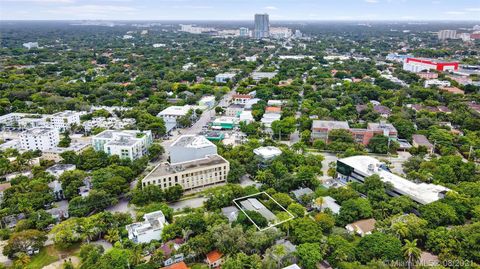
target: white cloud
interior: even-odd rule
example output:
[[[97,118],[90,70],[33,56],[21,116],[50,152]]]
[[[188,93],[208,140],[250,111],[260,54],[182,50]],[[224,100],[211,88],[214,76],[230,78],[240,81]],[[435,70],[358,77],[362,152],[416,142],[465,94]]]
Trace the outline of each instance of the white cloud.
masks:
[[[462,15],[466,14],[466,12],[460,11],[448,11],[444,13],[447,15]]]
[[[372,4],[377,3],[380,1],[376,0],[365,0],[366,3],[371,3]]]
[[[480,12],[480,7],[478,8],[467,8],[464,10],[471,12]]]
[[[267,6],[263,9],[270,10],[277,10],[278,8],[274,6]]]
[[[56,4],[61,3],[73,3],[76,1],[74,0],[0,0],[0,4],[2,2],[27,2],[39,4],[43,4],[56,3]]]
[[[127,6],[109,5],[95,5],[86,5],[66,6],[54,8],[47,11],[52,14],[66,16],[72,19],[104,19],[119,18],[119,17],[132,15],[136,13],[138,9],[131,7]]]

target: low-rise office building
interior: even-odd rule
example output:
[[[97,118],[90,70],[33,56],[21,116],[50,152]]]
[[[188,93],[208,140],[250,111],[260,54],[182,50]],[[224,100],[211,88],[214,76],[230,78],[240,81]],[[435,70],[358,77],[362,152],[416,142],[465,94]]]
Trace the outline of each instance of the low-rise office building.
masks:
[[[204,158],[209,155],[213,155],[217,154],[217,146],[211,142],[203,136],[191,135],[182,135],[171,144],[169,149],[170,155],[170,163],[175,164]]]
[[[229,162],[219,155],[215,154],[216,155],[209,155],[204,158],[185,162],[172,164],[168,163],[162,163],[156,166],[142,181],[142,186],[155,185],[159,186],[163,189],[171,187],[177,184],[187,191],[191,191],[219,184],[222,184],[226,182],[230,167]]]
[[[50,160],[55,162],[59,162],[63,160],[61,156],[61,154],[67,151],[72,151],[76,153],[76,154],[80,154],[81,153],[90,147],[90,144],[84,143],[71,143],[69,147],[61,147],[55,146],[55,147],[43,150],[42,153],[41,159],[44,160]]]
[[[117,155],[121,158],[134,160],[139,158],[148,153],[148,149],[153,142],[152,134],[151,131],[125,130],[121,131],[111,130],[105,130],[92,138],[92,146],[97,151],[102,151],[110,155]]]
[[[20,135],[20,145],[21,149],[28,150],[40,150],[42,151],[57,147],[58,143],[59,143],[60,139],[59,133],[57,129],[49,128],[33,128],[22,132]]]
[[[148,243],[153,240],[161,240],[162,230],[168,223],[162,211],[155,211],[144,215],[144,221],[131,224],[125,227],[128,232],[128,238],[136,243]]]
[[[416,183],[401,177],[390,172],[385,164],[370,156],[354,156],[337,160],[337,171],[339,179],[344,182],[358,182],[363,183],[366,176],[378,175],[383,182],[392,184],[393,189],[387,193],[393,196],[397,196],[404,195],[409,197],[414,201],[420,204],[427,204],[442,199],[449,190],[448,188],[438,185],[425,183]]]

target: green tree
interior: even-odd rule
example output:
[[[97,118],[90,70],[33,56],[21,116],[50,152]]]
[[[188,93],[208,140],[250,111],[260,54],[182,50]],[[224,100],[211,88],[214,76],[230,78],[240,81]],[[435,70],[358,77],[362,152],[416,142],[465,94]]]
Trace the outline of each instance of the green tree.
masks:
[[[357,259],[363,263],[366,263],[374,259],[382,260],[397,261],[401,260],[402,256],[402,245],[399,239],[393,236],[381,233],[376,232],[366,236],[361,239],[357,246]]]
[[[410,269],[419,260],[421,255],[421,251],[417,246],[417,239],[412,240],[414,241],[405,240],[405,244],[402,248],[402,249],[404,256],[407,260],[408,268]]]
[[[317,263],[322,262],[324,253],[322,253],[321,247],[319,243],[305,243],[298,246],[295,253],[299,260],[299,263],[302,268],[309,269],[313,269],[317,268]]]
[[[339,213],[339,221],[344,225],[358,220],[372,217],[373,211],[371,206],[369,200],[361,198],[357,198],[355,199],[351,199],[343,202]]]

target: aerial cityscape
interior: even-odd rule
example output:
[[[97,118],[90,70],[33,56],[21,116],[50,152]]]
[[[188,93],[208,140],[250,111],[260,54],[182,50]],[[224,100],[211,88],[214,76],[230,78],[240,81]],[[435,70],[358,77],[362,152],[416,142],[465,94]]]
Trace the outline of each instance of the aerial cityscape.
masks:
[[[208,269],[257,269],[480,268],[480,3],[473,1],[352,0],[332,1],[274,1],[164,0],[160,1],[98,0],[0,0],[0,268],[37,269]]]

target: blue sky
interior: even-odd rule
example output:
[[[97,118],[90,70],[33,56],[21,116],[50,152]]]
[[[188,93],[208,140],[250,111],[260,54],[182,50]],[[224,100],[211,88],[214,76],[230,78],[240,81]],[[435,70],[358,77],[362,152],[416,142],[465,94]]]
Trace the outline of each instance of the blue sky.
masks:
[[[476,20],[480,21],[480,0],[0,0],[0,20],[48,20],[52,19],[61,20],[93,19],[114,20],[252,20],[254,13],[269,13],[271,21],[280,20]]]

